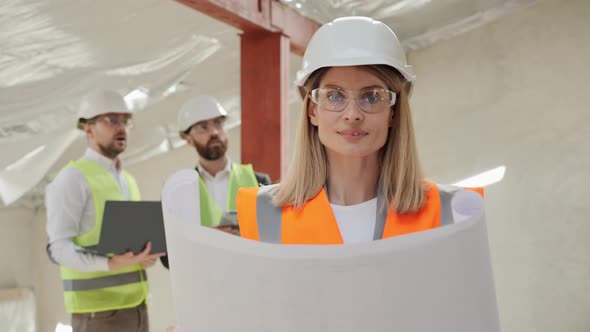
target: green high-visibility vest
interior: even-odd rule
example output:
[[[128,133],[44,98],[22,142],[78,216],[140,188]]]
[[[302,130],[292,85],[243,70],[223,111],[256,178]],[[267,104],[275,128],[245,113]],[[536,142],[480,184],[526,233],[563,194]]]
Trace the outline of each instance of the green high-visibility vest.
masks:
[[[61,276],[64,284],[64,296],[66,311],[73,313],[83,313],[123,309],[137,306],[146,300],[148,292],[147,280],[145,271],[139,263],[125,268],[111,271],[89,272],[81,272],[65,267],[60,267]],[[105,170],[93,162],[85,159],[81,159],[69,163],[66,167],[73,166],[82,172],[90,186],[96,214],[95,225],[90,232],[75,237],[73,241],[77,246],[86,247],[97,245],[99,241],[102,223],[105,201],[110,200],[123,200],[124,198],[114,178]],[[129,173],[122,171],[127,182],[130,196],[130,200],[136,201],[140,200],[139,189],[135,180]]]
[[[226,211],[236,211],[236,200],[237,192],[240,187],[258,187],[259,185],[252,166],[251,164],[243,165],[232,163],[231,168],[226,208]],[[199,178],[201,225],[210,227],[219,225],[223,211],[216,204],[214,200],[209,193],[203,180]]]

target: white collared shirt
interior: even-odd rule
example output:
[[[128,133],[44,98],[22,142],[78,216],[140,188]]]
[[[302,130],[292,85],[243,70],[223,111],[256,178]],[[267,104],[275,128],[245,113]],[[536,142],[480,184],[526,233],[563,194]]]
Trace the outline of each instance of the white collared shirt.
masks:
[[[207,172],[202,165],[198,162],[197,168],[200,176],[203,180],[206,186],[209,193],[218,207],[224,212],[227,208],[227,200],[230,176],[231,172],[231,162],[228,157],[227,162],[223,170],[220,171],[214,176]]]
[[[49,245],[48,249],[52,258],[61,265],[81,272],[104,271],[108,270],[108,258],[85,252],[72,242],[74,237],[90,232],[94,228],[96,215],[91,189],[84,175],[76,168],[71,166],[63,169],[53,181],[47,186],[45,199],[47,215],[47,231]],[[94,162],[112,175],[123,195],[124,199],[129,199],[129,189],[120,167],[117,169],[117,162],[102,155],[89,147],[81,158]]]

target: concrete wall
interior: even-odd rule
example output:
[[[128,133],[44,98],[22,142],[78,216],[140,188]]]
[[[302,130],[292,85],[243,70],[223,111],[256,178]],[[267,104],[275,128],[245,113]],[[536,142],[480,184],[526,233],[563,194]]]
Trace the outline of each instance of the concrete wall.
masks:
[[[479,29],[410,54],[410,61],[418,73],[412,103],[421,156],[427,176],[445,184],[504,164],[507,169],[505,180],[488,188],[486,195],[488,225],[502,325],[505,332],[572,331],[581,332],[590,330],[590,241],[589,205],[585,196],[590,179],[590,111],[588,100],[590,63],[590,2],[583,0],[557,1],[544,1]]]

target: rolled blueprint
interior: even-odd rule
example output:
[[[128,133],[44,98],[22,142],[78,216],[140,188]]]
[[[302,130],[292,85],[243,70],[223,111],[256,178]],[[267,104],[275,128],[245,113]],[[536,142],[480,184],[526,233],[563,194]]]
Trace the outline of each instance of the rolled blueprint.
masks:
[[[236,332],[285,331],[349,332],[370,331],[437,332],[499,332],[500,328],[483,210],[476,210],[477,214],[458,223],[436,229],[388,239],[349,245],[277,245],[243,239],[217,230],[200,226],[198,178],[195,170],[182,170],[168,179],[162,191],[162,204],[170,263],[170,275],[179,331]],[[470,212],[457,201],[453,203],[464,215]]]

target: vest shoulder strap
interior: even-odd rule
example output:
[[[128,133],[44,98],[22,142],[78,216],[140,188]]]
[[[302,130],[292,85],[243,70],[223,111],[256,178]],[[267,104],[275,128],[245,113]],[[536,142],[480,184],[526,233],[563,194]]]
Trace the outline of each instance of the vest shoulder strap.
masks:
[[[256,202],[256,212],[259,235],[259,241],[271,243],[281,243],[282,210],[282,208],[275,205],[272,200],[272,190],[279,185],[268,185],[270,186],[259,187]]]

